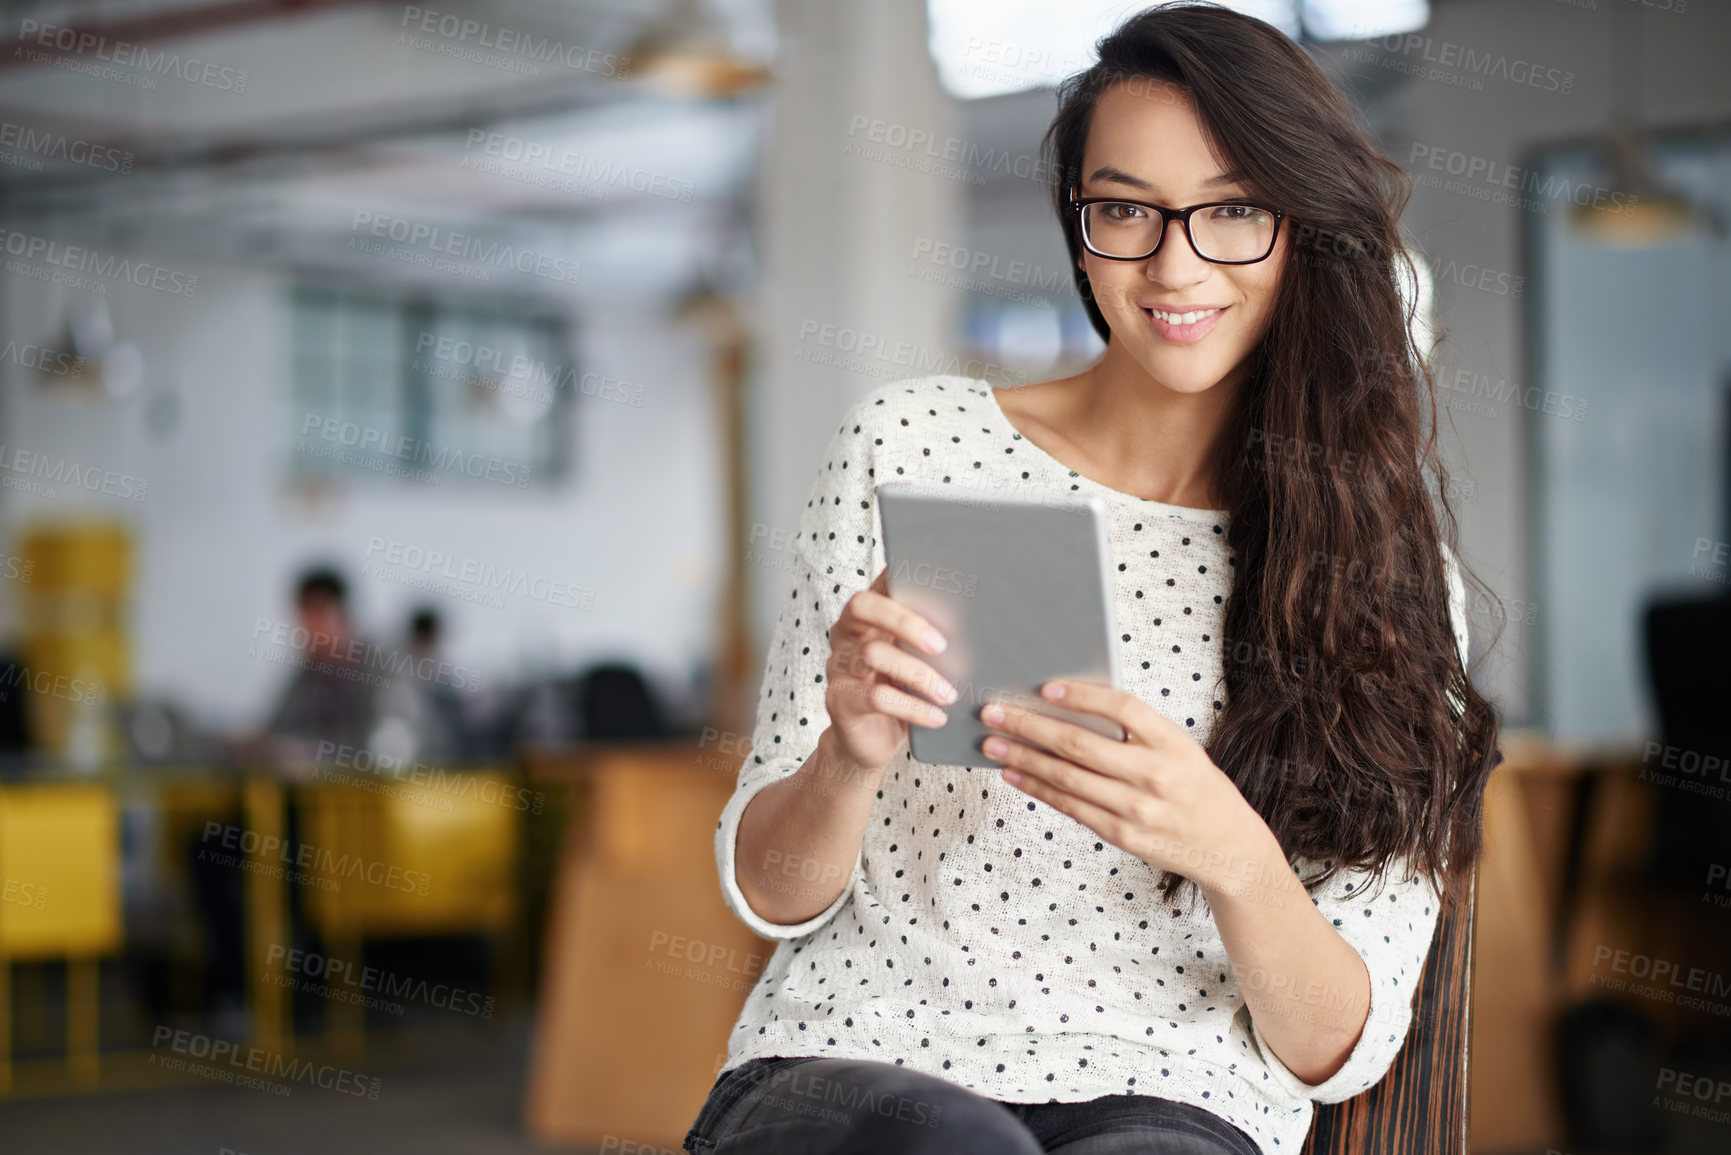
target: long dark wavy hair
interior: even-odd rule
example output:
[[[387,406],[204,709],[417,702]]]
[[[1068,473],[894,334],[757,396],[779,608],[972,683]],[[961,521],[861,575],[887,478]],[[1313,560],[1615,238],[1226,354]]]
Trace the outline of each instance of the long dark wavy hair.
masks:
[[[1064,230],[1079,291],[1096,331],[1109,342],[1111,334],[1077,260],[1083,252],[1067,194],[1078,183],[1090,120],[1100,95],[1117,83],[1171,82],[1189,99],[1217,155],[1244,174],[1249,195],[1287,214],[1287,263],[1265,335],[1251,355],[1249,378],[1215,450],[1212,466],[1225,494],[1237,574],[1224,610],[1225,705],[1213,724],[1207,751],[1271,828],[1288,856],[1314,866],[1304,882],[1314,889],[1345,869],[1370,869],[1380,884],[1397,855],[1439,879],[1447,902],[1458,902],[1482,847],[1482,799],[1487,777],[1502,759],[1495,708],[1472,686],[1451,625],[1444,546],[1458,554],[1458,532],[1436,443],[1437,403],[1425,353],[1413,339],[1416,275],[1399,239],[1398,219],[1411,193],[1411,179],[1368,141],[1341,95],[1304,50],[1271,25],[1217,5],[1179,1],[1133,15],[1097,45],[1100,62],[1059,86],[1059,110],[1043,141],[1053,203]],[[1189,880],[1163,871],[1160,886],[1168,899]],[[1461,566],[1473,588],[1490,592]]]

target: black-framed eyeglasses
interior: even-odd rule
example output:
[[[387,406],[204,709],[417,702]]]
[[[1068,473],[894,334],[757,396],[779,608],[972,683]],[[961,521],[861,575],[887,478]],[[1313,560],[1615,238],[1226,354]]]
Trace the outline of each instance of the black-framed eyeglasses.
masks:
[[[1202,259],[1212,263],[1234,265],[1255,263],[1267,258],[1273,250],[1285,213],[1243,201],[1214,202],[1177,209],[1120,198],[1077,198],[1073,189],[1068,202],[1077,214],[1081,240],[1090,253],[1111,260],[1144,260],[1153,256],[1162,244],[1169,221],[1178,219],[1193,250]]]

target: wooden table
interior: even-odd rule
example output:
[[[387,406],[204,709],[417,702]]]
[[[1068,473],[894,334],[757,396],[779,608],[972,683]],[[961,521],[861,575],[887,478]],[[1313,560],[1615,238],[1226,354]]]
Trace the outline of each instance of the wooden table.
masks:
[[[632,1142],[678,1151],[723,1063],[729,1034],[748,993],[775,946],[755,936],[724,906],[716,873],[713,842],[718,816],[734,789],[740,759],[692,744],[617,744],[535,755],[528,760],[531,782],[568,785],[576,793],[557,868],[549,913],[543,981],[525,1110],[528,1129],[542,1141],[618,1149]]]
[[[1564,1134],[1554,1038],[1557,1013],[1586,989],[1581,952],[1605,937],[1604,924],[1614,908],[1606,893],[1608,880],[1631,869],[1643,856],[1649,823],[1649,794],[1637,778],[1638,751],[1562,748],[1529,731],[1509,730],[1502,737],[1506,760],[1491,776],[1485,795],[1485,848],[1479,874],[1471,1080],[1471,1134],[1473,1151],[1561,1148]]]

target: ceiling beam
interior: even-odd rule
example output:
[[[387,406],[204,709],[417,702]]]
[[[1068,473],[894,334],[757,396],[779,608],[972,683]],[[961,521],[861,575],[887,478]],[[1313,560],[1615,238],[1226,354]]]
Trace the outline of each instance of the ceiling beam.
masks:
[[[49,66],[61,59],[74,59],[100,44],[111,48],[195,36],[274,21],[310,16],[328,10],[384,5],[388,0],[230,0],[226,2],[164,11],[141,16],[58,25],[40,21],[28,36],[22,33],[25,21],[21,21],[19,36],[0,40],[0,71]],[[48,45],[40,41],[43,30],[55,29]],[[72,46],[64,48],[58,45],[70,37]]]
[[[135,154],[130,175],[118,176],[96,170],[63,169],[50,173],[0,170],[0,210],[29,214],[52,210],[56,197],[83,192],[113,191],[148,174],[174,174],[201,171],[212,174],[244,173],[264,163],[333,164],[342,167],[364,167],[382,160],[376,150],[395,142],[446,135],[518,120],[578,112],[633,98],[634,93],[624,85],[611,86],[590,80],[553,80],[487,97],[466,96],[430,106],[425,97],[372,108],[365,119],[334,128],[328,116],[294,125],[252,125],[245,134],[190,140],[157,141],[108,135],[100,142]],[[0,108],[0,118],[26,120],[37,114]]]

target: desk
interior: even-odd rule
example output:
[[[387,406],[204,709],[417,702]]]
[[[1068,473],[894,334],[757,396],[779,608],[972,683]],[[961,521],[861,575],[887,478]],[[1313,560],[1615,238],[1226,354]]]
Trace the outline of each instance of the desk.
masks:
[[[1604,920],[1615,917],[1605,895],[1608,880],[1639,863],[1650,826],[1649,796],[1637,779],[1638,754],[1632,751],[1594,751],[1559,747],[1532,733],[1510,729],[1501,738],[1506,761],[1491,775],[1485,794],[1484,856],[1480,864],[1471,1063],[1471,1134],[1473,1151],[1559,1147],[1564,1128],[1558,1091],[1555,1037],[1556,1014],[1586,987],[1580,957],[1589,942],[1605,938]]]
[[[739,759],[685,744],[603,745],[529,755],[527,766],[532,785],[562,784],[577,792],[561,850],[549,912],[542,985],[525,1112],[529,1131],[542,1141],[596,1146],[634,1142],[678,1151],[725,1058],[727,1038],[750,989],[775,946],[751,933],[724,905],[717,882],[713,851],[715,824],[736,783]]]

